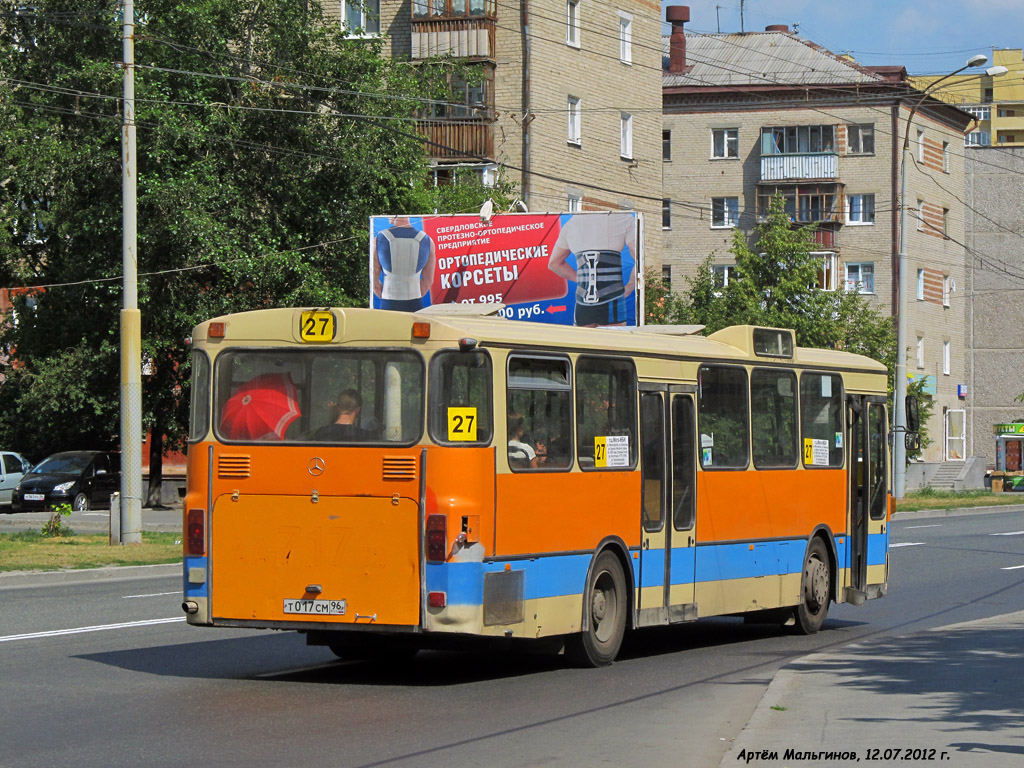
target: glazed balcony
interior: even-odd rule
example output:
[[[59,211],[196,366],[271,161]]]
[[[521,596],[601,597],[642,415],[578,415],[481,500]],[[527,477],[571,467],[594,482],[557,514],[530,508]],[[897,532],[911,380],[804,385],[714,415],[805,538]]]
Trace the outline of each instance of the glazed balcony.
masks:
[[[833,152],[815,153],[767,154],[761,155],[761,182],[776,182],[818,180],[832,180],[838,178],[838,155]]]

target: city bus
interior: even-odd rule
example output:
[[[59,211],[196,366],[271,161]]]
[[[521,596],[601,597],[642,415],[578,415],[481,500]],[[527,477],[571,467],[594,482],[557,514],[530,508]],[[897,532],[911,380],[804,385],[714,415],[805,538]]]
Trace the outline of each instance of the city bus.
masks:
[[[626,631],[725,615],[778,623],[804,634],[818,631],[832,602],[857,604],[886,595],[890,512],[885,366],[846,352],[797,347],[791,330],[736,325],[702,337],[700,327],[578,328],[511,321],[465,305],[410,313],[348,308],[269,309],[217,317],[194,328],[187,484],[184,502],[184,611],[193,626],[290,629],[348,659],[413,653],[424,648],[463,646],[471,638],[547,639],[582,666],[602,666],[615,660]]]

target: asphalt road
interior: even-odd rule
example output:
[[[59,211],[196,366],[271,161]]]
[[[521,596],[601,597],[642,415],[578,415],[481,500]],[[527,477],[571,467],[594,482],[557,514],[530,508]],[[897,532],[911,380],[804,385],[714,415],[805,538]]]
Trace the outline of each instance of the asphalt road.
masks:
[[[858,607],[835,605],[821,634],[805,638],[725,619],[633,634],[616,664],[601,670],[566,669],[557,656],[500,651],[488,653],[422,653],[410,665],[340,662],[327,649],[306,647],[298,634],[191,628],[180,618],[180,579],[168,578],[4,588],[0,579],[0,766],[315,766],[688,766],[717,766],[747,723],[778,668],[817,650],[839,651],[849,641],[885,644],[889,639],[935,627],[1023,610],[1024,516],[1020,512],[941,517],[913,516],[893,522],[889,597]]]

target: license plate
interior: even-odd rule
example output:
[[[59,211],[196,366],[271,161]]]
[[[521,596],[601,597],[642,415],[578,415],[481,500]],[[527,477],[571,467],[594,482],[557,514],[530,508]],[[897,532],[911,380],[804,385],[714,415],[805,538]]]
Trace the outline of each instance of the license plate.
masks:
[[[25,493],[22,498],[26,501],[45,501],[45,494]]]
[[[283,612],[287,614],[318,615],[342,615],[346,613],[347,605],[345,600],[297,599],[284,599],[283,604]]]

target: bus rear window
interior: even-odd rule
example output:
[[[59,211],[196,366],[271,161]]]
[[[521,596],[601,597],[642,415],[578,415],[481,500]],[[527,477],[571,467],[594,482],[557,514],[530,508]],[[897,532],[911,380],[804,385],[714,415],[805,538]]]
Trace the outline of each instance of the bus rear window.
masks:
[[[438,443],[450,443],[456,445],[487,445],[491,441],[493,429],[492,402],[492,371],[490,358],[486,352],[445,351],[437,354],[431,359],[431,405],[429,426],[431,438]]]
[[[403,350],[374,350],[334,349],[311,351],[229,350],[218,356],[215,369],[215,422],[218,439],[227,442],[265,442],[355,444],[411,444],[419,440],[422,432],[425,381],[422,359],[417,353]]]

